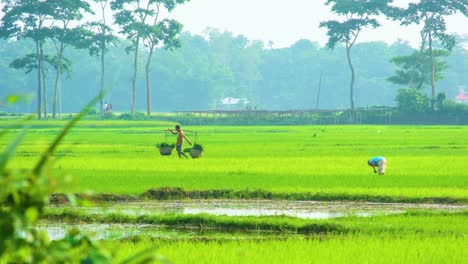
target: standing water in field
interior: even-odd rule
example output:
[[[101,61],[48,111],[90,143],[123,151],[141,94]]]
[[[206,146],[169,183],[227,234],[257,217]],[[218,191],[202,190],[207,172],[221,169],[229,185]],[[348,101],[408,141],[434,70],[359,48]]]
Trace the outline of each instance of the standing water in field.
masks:
[[[82,214],[89,214],[100,215],[111,214],[137,216],[165,214],[175,214],[186,215],[201,214],[234,216],[281,216],[296,217],[304,219],[325,219],[350,216],[365,217],[376,215],[384,215],[402,213],[408,210],[419,209],[453,211],[466,210],[468,205],[422,204],[399,204],[344,202],[285,201],[259,200],[190,200],[186,201],[154,201],[118,203],[116,202],[99,204],[99,206],[83,207],[54,206],[47,209],[50,211],[76,211]],[[97,239],[115,239],[134,236],[147,235],[164,239],[183,238],[217,237],[221,236],[225,239],[240,237],[257,237],[258,233],[243,232],[234,236],[230,234],[222,235],[213,230],[211,234],[209,230],[199,230],[184,226],[173,229],[167,229],[163,226],[148,224],[87,223],[75,224],[70,224],[62,222],[43,221],[37,229],[46,231],[52,239],[59,239],[65,236],[67,230],[74,227],[87,232]],[[275,236],[282,235],[274,232],[270,234],[261,230],[261,236],[270,235]]]
[[[326,202],[304,201],[283,201],[261,200],[189,200],[187,201],[155,201],[135,202],[115,203],[117,202],[99,204],[99,206],[85,207],[75,207],[71,208],[62,206],[52,208],[64,208],[91,214],[102,214],[117,213],[131,215],[141,215],[173,213],[178,214],[204,214],[234,216],[285,216],[296,217],[306,219],[324,219],[348,216],[369,216],[383,214],[387,214],[402,213],[412,209],[451,210],[463,210],[468,208],[466,205],[424,204],[388,203],[350,202]]]

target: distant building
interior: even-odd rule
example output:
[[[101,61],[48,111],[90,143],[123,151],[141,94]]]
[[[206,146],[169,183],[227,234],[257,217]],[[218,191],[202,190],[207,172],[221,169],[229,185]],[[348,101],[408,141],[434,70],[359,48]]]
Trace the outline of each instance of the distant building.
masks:
[[[224,110],[244,110],[250,107],[249,106],[250,101],[246,98],[241,98],[227,97],[222,99],[221,99],[217,105],[217,109]]]

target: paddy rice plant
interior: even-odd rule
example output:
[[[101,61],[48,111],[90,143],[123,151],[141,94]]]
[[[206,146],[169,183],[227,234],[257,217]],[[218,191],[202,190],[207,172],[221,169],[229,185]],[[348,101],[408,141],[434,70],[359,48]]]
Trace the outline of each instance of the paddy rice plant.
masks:
[[[109,197],[143,199],[184,199],[205,198],[323,200],[327,201],[342,200],[390,202],[434,202],[467,204],[468,172],[465,168],[468,153],[467,126],[319,126],[197,127],[198,135],[209,151],[199,160],[181,160],[175,157],[161,157],[154,146],[159,142],[164,128],[173,125],[167,122],[110,120],[106,121],[85,121],[78,123],[52,154],[56,159],[50,171],[57,175],[74,175],[72,183],[58,188],[55,193],[90,193],[96,197]],[[431,262],[462,263],[466,257],[466,212],[452,213],[416,211],[394,216],[350,217],[312,222],[282,217],[270,218],[257,218],[219,217],[203,215],[189,216],[178,215],[130,217],[118,214],[90,215],[73,211],[47,211],[44,221],[118,222],[149,224],[163,224],[169,228],[184,226],[195,228],[215,228],[219,233],[228,230],[288,230],[297,234],[307,226],[310,232],[300,233],[301,237],[259,237],[264,240],[248,239],[231,241],[199,238],[189,239],[153,239],[142,237],[127,240],[103,242],[111,248],[117,249],[117,259],[127,259],[135,250],[156,246],[160,253],[176,263],[254,263],[322,263],[326,261],[344,263],[354,260],[371,263],[404,262],[410,263]],[[63,121],[30,121],[31,126],[15,156],[7,164],[8,170],[31,170],[50,142],[60,133]],[[374,175],[366,160],[375,155],[384,155],[388,160],[388,172],[383,176]],[[14,138],[13,133],[0,136],[0,147],[5,148]],[[10,121],[0,120],[0,127],[10,127],[14,133],[21,129]],[[328,227],[330,232],[313,232],[311,227]]]
[[[245,239],[241,237],[229,239],[212,237],[200,238],[182,238],[170,240],[158,239],[133,238],[112,242],[112,247],[120,248],[117,258],[126,256],[129,250],[135,250],[150,245],[160,245],[160,251],[170,260],[177,263],[287,263],[354,263],[358,262],[371,263],[463,263],[468,256],[465,249],[468,230],[465,224],[467,217],[466,211],[457,213],[449,212],[433,212],[424,210],[410,212],[398,215],[367,217],[348,217],[330,220],[314,220],[313,222],[334,224],[340,226],[342,232],[334,232],[326,234],[315,234],[298,237],[270,236],[266,239],[254,238]],[[263,219],[267,222],[286,221],[274,216],[272,220]],[[298,220],[304,222],[310,222],[310,220]],[[237,217],[232,222],[240,221]]]
[[[419,263],[464,263],[468,255],[465,249],[466,238],[457,236],[437,237],[426,237],[418,235],[396,236],[387,234],[372,236],[357,234],[350,234],[330,237],[311,237],[307,239],[288,239],[261,241],[249,240],[228,241],[221,243],[217,241],[194,241],[186,240],[170,242],[147,241],[143,240],[138,242],[124,241],[111,245],[120,249],[117,257],[124,258],[132,250],[137,250],[153,244],[160,245],[160,251],[171,261],[175,263],[280,263]]]
[[[56,221],[68,223],[72,225],[78,223],[93,223],[155,225],[171,229],[211,230],[222,232],[242,231],[247,232],[259,231],[264,232],[270,231],[301,234],[335,234],[356,233],[372,235],[379,234],[390,234],[399,235],[420,234],[425,236],[452,235],[465,236],[468,232],[468,228],[465,223],[468,218],[468,210],[451,212],[447,211],[409,210],[408,212],[388,215],[384,214],[366,217],[352,215],[327,219],[303,219],[294,217],[280,216],[220,216],[204,214],[187,215],[174,213],[162,214],[129,215],[116,212],[110,212],[106,214],[97,214],[81,212],[77,210],[67,209],[50,209],[45,213],[43,221]]]
[[[154,146],[160,139],[163,128],[172,125],[164,122],[134,121],[82,121],[68,136],[54,154],[60,158],[56,163],[55,172],[75,175],[75,181],[58,192],[87,192],[139,195],[152,188],[170,187],[188,190],[216,190],[251,191],[256,190],[284,194],[310,194],[329,199],[348,199],[365,200],[366,196],[405,200],[431,198],[466,201],[468,186],[468,172],[465,168],[468,146],[466,136],[468,128],[463,126],[347,126],[219,127],[197,127],[198,135],[208,149],[202,159],[181,161],[175,157],[165,158],[159,156]],[[13,168],[32,168],[35,159],[46,146],[46,142],[58,133],[60,121],[54,121],[49,124],[33,122],[31,130],[25,138],[24,145],[18,149],[18,154],[9,166]],[[384,155],[388,161],[387,173],[383,176],[374,175],[366,163],[369,158],[376,155]],[[5,145],[12,138],[7,135],[0,139],[0,145]],[[0,126],[8,126],[11,121],[1,121]]]

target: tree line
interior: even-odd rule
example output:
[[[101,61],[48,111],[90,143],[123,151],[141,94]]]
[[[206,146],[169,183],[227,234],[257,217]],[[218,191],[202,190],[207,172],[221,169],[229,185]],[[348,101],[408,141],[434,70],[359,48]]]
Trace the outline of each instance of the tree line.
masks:
[[[391,6],[391,1],[379,0],[357,2],[348,0],[327,1],[333,12],[343,16],[342,20],[325,21],[320,25],[327,28],[329,40],[325,48],[307,40],[300,40],[290,47],[279,49],[266,48],[263,43],[213,29],[208,29],[203,37],[182,32],[182,25],[175,20],[161,19],[159,14],[163,8],[169,11],[186,1],[93,0],[102,20],[94,22],[83,21],[83,13],[93,12],[89,1],[48,1],[17,0],[5,2],[0,33],[2,37],[0,67],[5,75],[0,79],[1,91],[31,93],[31,87],[36,86],[36,110],[39,118],[47,115],[47,108],[52,107],[52,117],[61,112],[61,98],[66,98],[63,112],[75,111],[93,95],[107,87],[109,92],[101,101],[101,114],[104,101],[113,103],[115,110],[137,112],[146,104],[146,113],[151,115],[153,103],[156,111],[211,109],[218,107],[219,100],[225,97],[247,98],[251,107],[266,109],[350,108],[377,105],[394,105],[398,88],[405,87],[422,90],[430,86],[432,110],[436,108],[436,81],[449,99],[468,81],[464,73],[468,70],[467,52],[461,45],[456,45],[456,37],[446,34],[444,17],[459,11],[466,15],[467,6],[464,1],[422,1],[402,9]],[[402,41],[389,45],[381,42],[357,43],[359,33],[366,27],[378,27],[382,15],[406,25],[413,23],[423,23],[420,49],[414,49]],[[36,72],[35,77],[8,68],[8,66],[30,72]],[[114,20],[109,24],[104,13],[113,11]],[[146,94],[139,93],[137,87],[146,87]],[[466,43],[466,38],[458,36],[459,44]],[[118,28],[120,33],[118,38],[111,28]],[[30,107],[23,105],[21,111],[31,111]],[[47,90],[52,82],[54,90]],[[53,98],[50,104],[48,96]]]
[[[47,0],[43,1],[29,0],[5,0],[0,29],[0,38],[17,41],[25,39],[33,43],[34,51],[12,61],[11,66],[18,69],[23,69],[28,73],[35,69],[37,73],[37,118],[47,117],[48,101],[48,95],[45,74],[45,63],[50,64],[56,72],[56,79],[54,87],[52,118],[56,118],[57,105],[61,105],[62,81],[62,70],[69,71],[70,60],[63,56],[66,48],[71,45],[76,49],[87,49],[90,55],[101,55],[101,79],[100,83],[101,95],[104,88],[105,64],[106,66],[105,55],[109,46],[117,40],[106,20],[106,12],[111,11],[114,15],[113,24],[119,27],[119,32],[129,40],[126,52],[134,52],[134,63],[132,83],[132,101],[131,112],[135,113],[136,106],[135,97],[136,89],[135,85],[138,68],[138,56],[140,47],[143,42],[148,50],[149,49],[146,78],[148,103],[147,110],[151,115],[150,84],[149,73],[152,54],[155,47],[170,49],[180,46],[178,38],[183,26],[178,22],[170,19],[161,19],[160,12],[170,12],[178,5],[183,4],[187,0],[93,0],[89,1],[81,0]],[[92,3],[99,5],[100,9],[101,19],[97,21],[84,21],[84,14],[95,14],[91,7]],[[49,55],[43,51],[47,43],[56,49]],[[103,101],[101,96],[100,107],[102,117]]]

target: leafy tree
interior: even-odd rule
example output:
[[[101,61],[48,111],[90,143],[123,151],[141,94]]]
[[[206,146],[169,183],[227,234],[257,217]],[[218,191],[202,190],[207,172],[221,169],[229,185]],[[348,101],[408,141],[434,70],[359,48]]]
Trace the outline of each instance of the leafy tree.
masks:
[[[159,49],[155,51],[155,55],[158,59],[158,63],[154,65],[153,78],[160,80],[154,90],[160,95],[153,100],[156,104],[158,109],[168,109],[173,110],[175,105],[179,109],[187,110],[204,109],[213,109],[215,105],[216,99],[221,98],[222,90],[226,84],[226,79],[232,77],[231,73],[226,70],[227,65],[218,63],[217,57],[226,55],[226,53],[218,53],[214,47],[210,46],[210,41],[203,37],[190,35],[189,33],[182,33],[180,39],[183,44],[179,49],[173,50]],[[194,63],[187,63],[190,61]]]
[[[100,82],[100,90],[102,95],[104,91],[105,79],[105,55],[108,51],[108,46],[113,43],[117,41],[116,37],[112,35],[112,30],[107,23],[106,16],[110,0],[93,0],[94,2],[99,3],[100,7],[100,11],[101,19],[99,22],[92,22],[88,24],[91,29],[97,31],[91,44],[90,49],[90,54],[95,55],[100,54],[101,71]],[[100,115],[103,119],[103,99],[101,95],[100,102]]]
[[[452,113],[456,114],[461,113],[466,114],[468,111],[468,107],[467,105],[463,103],[459,103],[455,101],[451,100],[443,100],[442,103],[439,103],[439,95],[441,95],[440,93],[438,96],[438,100],[437,104],[441,104],[438,107],[439,111],[447,113]]]
[[[38,67],[35,54],[29,54],[21,58],[16,59],[10,63],[10,67],[16,69],[23,69],[27,75],[34,70],[37,70]],[[51,67],[53,67],[57,71],[58,59],[56,56],[44,55],[44,62]],[[62,56],[61,68],[69,77],[71,72],[71,64],[72,64],[70,60]],[[48,67],[43,67],[46,69]]]
[[[246,97],[254,107],[256,105],[255,98],[255,88],[260,85],[261,78],[259,66],[260,63],[264,54],[263,51],[264,46],[262,42],[256,41],[249,41],[245,36],[239,35],[241,36],[232,36],[231,39],[232,47],[230,53],[230,60],[231,68],[235,82],[236,92],[232,95],[239,97]]]
[[[428,111],[429,100],[426,95],[425,95],[420,91],[415,89],[409,88],[404,89],[399,89],[396,99],[399,110],[406,113],[419,113]]]
[[[148,59],[146,65],[147,105],[147,112],[151,115],[151,104],[150,81],[149,75],[151,60],[155,47],[161,45],[168,49],[179,47],[180,43],[178,37],[183,26],[177,21],[166,19],[159,22],[161,9],[164,8],[167,12],[171,12],[177,5],[182,4],[188,0],[150,0],[146,1],[140,0],[114,0],[111,4],[112,9],[116,12],[115,18],[116,22],[121,28],[121,33],[127,36],[132,44],[126,51],[134,50],[134,67],[131,85],[132,95],[132,103],[131,111],[133,115],[136,110],[136,82],[138,67],[138,57],[140,42],[143,40],[149,49]]]
[[[431,99],[431,109],[435,111],[436,93],[436,85],[437,75],[436,58],[434,48],[434,40],[439,40],[443,47],[450,51],[455,45],[455,37],[446,33],[447,29],[446,28],[445,17],[457,13],[461,13],[466,16],[468,16],[468,2],[465,0],[422,0],[416,3],[410,3],[406,9],[393,8],[388,10],[393,10],[390,16],[399,19],[402,25],[417,24],[423,23],[423,27],[421,31],[422,41],[421,49],[424,50],[426,45],[428,46],[430,61],[431,65],[430,70],[431,90],[432,94]]]
[[[56,76],[53,103],[53,118],[57,117],[56,116],[58,99],[59,101],[59,117],[62,111],[61,103],[62,77],[63,54],[66,48],[71,45],[76,48],[86,48],[89,43],[85,40],[92,35],[81,26],[72,27],[71,23],[79,22],[83,18],[83,14],[92,12],[88,3],[82,0],[47,0],[53,9],[52,17],[54,21],[54,26],[50,27],[48,37],[53,41],[56,52]]]
[[[439,93],[437,96],[436,102],[437,108],[437,109],[441,110],[442,109],[444,105],[444,101],[446,100],[446,96],[445,93]]]
[[[136,109],[136,83],[138,68],[138,57],[140,42],[147,18],[154,12],[150,7],[151,1],[148,1],[146,6],[141,0],[115,0],[111,2],[111,7],[115,14],[115,23],[121,27],[121,32],[132,44],[126,48],[127,52],[134,51],[133,66],[133,73],[131,81],[131,93],[132,97],[131,104],[131,112],[134,116]]]
[[[291,109],[311,109],[314,105],[317,92],[313,91],[317,88],[318,79],[320,75],[321,68],[324,67],[325,60],[320,60],[318,43],[313,43],[308,40],[300,40],[287,49],[282,49],[270,50],[266,52],[260,65],[261,73],[263,80],[260,86],[256,92],[257,96],[255,103],[263,108],[276,109],[286,108]]]
[[[10,67],[16,69],[23,69],[27,75],[28,74],[34,70],[38,69],[37,59],[37,55],[35,54],[29,54],[21,58],[16,59],[10,63]]]
[[[321,22],[320,27],[324,27],[328,30],[327,34],[329,38],[327,44],[328,48],[333,49],[338,43],[342,43],[345,45],[348,64],[351,72],[350,91],[350,107],[354,112],[355,105],[354,98],[355,70],[351,58],[351,50],[356,42],[359,35],[364,28],[369,27],[375,28],[381,25],[373,17],[382,13],[382,10],[386,9],[391,0],[370,0],[366,1],[348,0],[327,0],[326,5],[332,4],[332,11],[337,14],[345,17],[343,22],[332,20],[324,22]]]
[[[49,1],[23,0],[4,0],[5,4],[2,10],[4,14],[0,28],[0,38],[17,40],[25,38],[33,40],[35,45],[35,50],[37,70],[38,75],[37,80],[38,89],[37,90],[37,116],[40,120],[42,111],[43,109],[45,118],[47,115],[47,90],[45,85],[44,70],[44,45],[47,38],[47,22],[53,14]],[[41,101],[41,100],[43,100],[43,107]]]
[[[121,32],[133,43],[127,49],[127,51],[134,51],[133,68],[133,75],[131,84],[132,98],[132,114],[135,114],[136,104],[136,81],[138,69],[138,55],[141,41],[143,40],[149,50],[146,66],[147,114],[151,114],[151,89],[150,74],[151,61],[155,47],[160,45],[167,49],[179,48],[180,44],[178,37],[182,29],[182,25],[174,20],[166,19],[159,21],[163,7],[166,12],[171,12],[178,5],[188,1],[186,0],[151,0],[147,1],[139,0],[114,0],[111,4],[112,9],[116,11],[115,19],[116,23],[122,28]]]
[[[414,51],[411,55],[405,56],[399,56],[395,57],[391,60],[398,68],[393,76],[389,77],[388,80],[393,83],[402,85],[406,85],[411,88],[422,89],[423,86],[427,85],[431,86],[431,77],[429,73],[432,65],[428,49],[424,52]],[[443,78],[441,72],[448,67],[447,63],[443,61],[435,60],[435,79],[439,80]],[[443,56],[445,57],[449,55],[449,52],[442,50],[434,50],[434,56],[436,59]]]
[[[155,47],[162,46],[168,50],[172,50],[181,46],[179,36],[182,29],[182,24],[172,19],[166,19],[159,21],[161,9],[163,7],[170,12],[175,8],[177,4],[182,4],[187,0],[178,0],[164,1],[158,0],[160,1],[154,1],[156,6],[153,23],[150,25],[146,25],[145,29],[143,33],[143,38],[146,46],[149,50],[145,67],[145,71],[147,94],[147,114],[151,116],[151,89],[150,72],[151,62],[154,52]]]
[[[260,91],[261,79],[261,75],[260,71],[262,59],[264,55],[264,48],[263,43],[256,41],[252,41],[241,35],[237,36],[229,32],[224,32],[214,29],[209,29],[205,31],[206,37],[209,40],[203,50],[196,49],[197,57],[192,57],[196,54],[190,54],[192,49],[196,46],[200,46],[198,41],[187,42],[184,38],[183,54],[190,60],[194,59],[205,67],[191,67],[192,75],[196,78],[206,83],[210,99],[209,107],[212,108],[216,106],[220,99],[227,97],[244,97],[248,98],[250,102],[259,101],[257,95]],[[188,46],[188,50],[184,47]]]
[[[339,45],[334,49],[320,48],[319,44],[308,41],[300,41],[290,47],[275,49],[264,48],[261,44],[227,32],[210,32],[203,36],[184,33],[180,35],[181,48],[173,50],[155,49],[150,78],[158,82],[152,88],[156,96],[152,99],[154,111],[215,109],[216,103],[224,96],[247,97],[257,109],[306,109],[314,106],[317,93],[320,70],[323,75],[320,103],[321,109],[342,109],[349,105],[349,71],[345,56],[345,45]],[[352,53],[353,62],[359,66],[359,74],[356,83],[356,102],[363,106],[382,105],[391,106],[396,104],[395,100],[399,85],[384,81],[390,76],[394,75],[395,68],[390,61],[393,57],[411,54],[415,49],[403,42],[388,45],[382,42],[355,43]],[[64,54],[73,64],[73,78],[63,80],[63,96],[67,103],[63,105],[63,112],[78,112],[96,91],[99,80],[100,60],[89,56],[87,51],[68,48]],[[30,95],[36,92],[36,68],[29,74],[8,68],[10,62],[27,54],[35,54],[33,40],[13,41],[0,40],[0,97],[20,93]],[[112,89],[105,98],[111,99],[114,109],[120,111],[129,105],[130,91],[125,72],[132,72],[132,58],[125,53],[125,48],[130,41],[122,39],[112,45],[107,45],[106,60],[113,61],[106,64],[106,82]],[[454,98],[468,81],[468,52],[458,44],[446,60],[449,68],[442,73],[446,77],[438,82],[439,92],[446,92],[447,101]],[[34,95],[34,101],[25,101],[12,105],[4,105],[0,110],[4,112],[35,112],[36,104]],[[47,79],[52,85],[55,78],[55,68],[45,60],[44,65]],[[137,98],[138,105],[146,105],[146,93],[140,92]],[[144,75],[140,76],[136,85],[145,87]],[[44,51],[53,51],[54,47],[49,40]],[[148,49],[144,48],[140,52],[145,58],[148,54]]]

